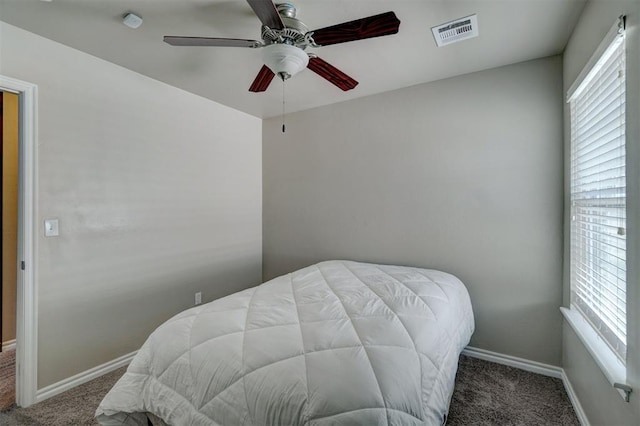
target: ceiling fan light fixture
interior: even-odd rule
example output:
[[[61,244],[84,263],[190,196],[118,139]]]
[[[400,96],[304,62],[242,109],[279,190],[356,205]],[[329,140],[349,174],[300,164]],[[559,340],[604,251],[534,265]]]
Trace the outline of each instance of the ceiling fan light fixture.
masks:
[[[308,55],[300,48],[286,44],[273,44],[265,46],[263,49],[263,61],[269,69],[283,80],[285,80],[298,73],[307,67],[309,60]]]

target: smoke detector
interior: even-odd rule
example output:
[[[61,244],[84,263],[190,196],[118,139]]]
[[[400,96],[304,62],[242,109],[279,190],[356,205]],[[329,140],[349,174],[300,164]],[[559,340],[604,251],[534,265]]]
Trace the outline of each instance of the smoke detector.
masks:
[[[132,13],[128,13],[124,16],[123,21],[123,23],[130,28],[135,29],[136,29],[142,25],[143,21],[141,17]]]
[[[435,27],[431,28],[435,40],[438,47],[440,47],[467,39],[473,38],[478,36],[478,30],[477,15],[475,14],[470,16],[451,21]]]

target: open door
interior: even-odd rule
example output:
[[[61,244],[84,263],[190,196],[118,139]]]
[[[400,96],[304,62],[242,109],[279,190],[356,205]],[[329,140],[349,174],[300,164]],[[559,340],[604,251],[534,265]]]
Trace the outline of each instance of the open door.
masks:
[[[12,405],[16,399],[16,363],[15,359],[17,306],[18,260],[18,207],[19,175],[18,108],[19,97],[16,93],[0,92],[0,131],[2,135],[0,139],[1,167],[2,183],[0,191],[2,220],[2,237],[0,247],[2,254],[2,303],[0,303],[0,332],[1,350],[5,352],[0,355],[1,364],[0,377],[2,383],[0,395],[0,409],[4,409]]]
[[[14,403],[16,398],[16,368],[15,349],[16,345],[18,258],[18,228],[19,180],[19,95],[7,92],[0,92],[0,114],[1,118],[0,133],[0,149],[1,157],[0,173],[2,177],[2,183],[0,191],[0,197],[2,201],[0,209],[1,217],[2,236],[0,246],[2,257],[2,287],[0,309],[0,349],[5,352],[0,353],[0,409],[6,409]]]
[[[3,92],[0,91],[0,176],[2,176],[3,168],[2,164],[4,156],[2,155],[3,151],[3,141],[4,137],[3,132],[3,124],[4,119],[3,110]],[[3,322],[2,316],[4,310],[2,306],[4,299],[0,290],[0,343],[3,342],[2,333]],[[4,199],[3,198],[3,194],[2,185],[0,185],[0,200]],[[3,241],[0,240],[0,253],[3,253]],[[3,211],[1,203],[0,204],[0,220],[2,217],[2,213]],[[1,343],[0,345],[0,353],[3,349]],[[4,264],[2,260],[2,270],[4,270]]]
[[[19,165],[19,141],[18,128],[19,96],[13,93],[1,92],[0,111],[2,118],[2,136],[1,140],[2,164],[1,168],[2,182],[1,196],[2,200],[1,214],[2,218],[2,240],[1,244],[2,258],[2,285],[1,324],[0,339],[3,347],[14,346],[16,335],[17,280],[18,266],[17,258],[18,242],[18,217]]]

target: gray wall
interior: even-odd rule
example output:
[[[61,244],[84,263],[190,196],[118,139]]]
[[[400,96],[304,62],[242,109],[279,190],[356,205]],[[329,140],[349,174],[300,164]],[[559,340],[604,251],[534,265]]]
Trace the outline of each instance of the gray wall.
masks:
[[[193,305],[195,291],[202,291],[204,302],[261,282],[261,120],[0,22],[1,74],[39,85],[39,93],[38,266],[38,383],[40,388],[138,349],[151,331],[170,316]],[[47,217],[60,218],[60,237],[44,238],[42,224]]]
[[[614,390],[570,326],[566,322],[563,326],[563,366],[591,423],[595,425],[640,425],[640,316],[640,269],[640,167],[640,2],[636,0],[628,1],[599,0],[588,2],[565,50],[563,62],[565,92],[569,88],[618,17],[623,14],[627,15],[627,187],[627,225],[628,341],[628,380],[634,389],[630,403],[624,403],[618,392]],[[568,176],[569,166],[567,161],[565,181],[567,188],[565,202],[565,231],[564,300],[565,307],[569,305],[569,247],[568,243],[569,219]],[[570,146],[569,108],[565,105],[565,150],[567,160]]]
[[[473,302],[477,327],[472,346],[560,366],[561,359],[561,317],[558,309],[562,300],[561,270],[562,238],[562,79],[561,57],[551,57],[422,85],[288,115],[286,133],[282,134],[279,117],[263,122],[263,254],[265,280],[318,261],[335,258],[436,268],[456,274],[467,284]],[[325,90],[337,90],[328,84]]]

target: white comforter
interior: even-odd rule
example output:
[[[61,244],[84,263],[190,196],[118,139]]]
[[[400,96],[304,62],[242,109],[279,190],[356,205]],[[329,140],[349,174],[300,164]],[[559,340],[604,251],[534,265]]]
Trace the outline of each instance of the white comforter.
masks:
[[[275,279],[261,285],[186,311],[167,321],[151,335],[135,357],[125,374],[103,400],[95,413],[102,424],[147,424],[144,414],[123,414],[151,412],[171,425],[327,425],[331,424],[388,425],[441,425],[446,415],[453,388],[459,353],[468,342],[475,326],[467,289],[452,275],[438,271],[396,266],[387,266],[330,260]]]

